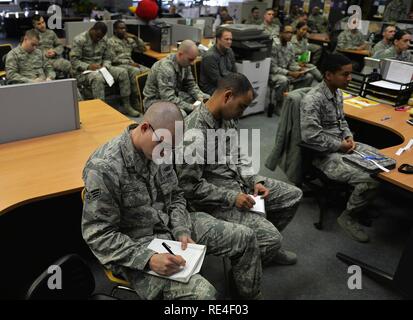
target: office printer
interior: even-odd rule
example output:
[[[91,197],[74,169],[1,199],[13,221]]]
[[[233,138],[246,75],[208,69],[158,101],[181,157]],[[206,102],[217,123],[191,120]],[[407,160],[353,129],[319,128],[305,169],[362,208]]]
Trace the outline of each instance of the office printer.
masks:
[[[264,32],[264,28],[260,26],[255,25],[235,24],[227,24],[224,28],[231,30],[233,38],[232,46],[235,56],[237,60],[246,60],[257,61],[265,59],[271,55],[272,40],[268,34]]]

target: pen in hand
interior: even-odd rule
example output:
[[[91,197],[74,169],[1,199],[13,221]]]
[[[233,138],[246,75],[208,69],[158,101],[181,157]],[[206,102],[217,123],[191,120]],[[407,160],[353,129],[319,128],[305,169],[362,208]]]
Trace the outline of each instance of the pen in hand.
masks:
[[[175,255],[172,251],[169,245],[164,242],[162,242],[162,245],[170,254]]]

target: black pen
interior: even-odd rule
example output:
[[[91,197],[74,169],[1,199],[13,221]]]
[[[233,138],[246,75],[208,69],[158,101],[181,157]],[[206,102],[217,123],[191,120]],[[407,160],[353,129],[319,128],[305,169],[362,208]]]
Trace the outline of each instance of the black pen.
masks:
[[[172,251],[169,245],[164,242],[162,242],[162,244],[165,248],[170,254],[175,255]]]

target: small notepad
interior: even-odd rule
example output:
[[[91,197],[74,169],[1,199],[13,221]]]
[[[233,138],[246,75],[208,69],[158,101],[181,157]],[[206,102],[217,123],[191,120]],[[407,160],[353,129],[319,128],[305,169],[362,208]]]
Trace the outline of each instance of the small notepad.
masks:
[[[89,70],[84,71],[82,74],[94,73],[95,72],[100,72],[104,78],[109,87],[112,87],[114,83],[115,82],[113,77],[107,69],[106,67],[103,67],[95,71]]]
[[[265,207],[265,203],[264,199],[260,196],[257,196],[249,195],[254,199],[255,203],[254,207],[250,209],[250,211],[261,214],[266,214]]]
[[[181,242],[169,240],[159,239],[155,238],[148,246],[148,248],[158,253],[169,253],[162,245],[163,242],[170,246],[171,250],[175,255],[180,256],[186,261],[186,265],[182,269],[182,270],[170,276],[165,276],[158,274],[151,270],[146,273],[161,277],[180,282],[187,283],[193,275],[199,273],[201,269],[203,261],[205,257],[206,251],[206,246],[190,243],[189,242],[186,250],[181,250]]]

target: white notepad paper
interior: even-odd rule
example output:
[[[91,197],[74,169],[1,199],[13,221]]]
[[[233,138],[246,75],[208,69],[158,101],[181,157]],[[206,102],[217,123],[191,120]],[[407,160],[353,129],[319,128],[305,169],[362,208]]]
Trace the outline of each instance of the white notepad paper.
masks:
[[[181,242],[169,240],[159,239],[153,239],[147,248],[159,253],[168,253],[167,249],[161,244],[164,242],[170,246],[171,250],[175,255],[180,256],[186,261],[186,265],[177,273],[171,276],[165,276],[158,274],[151,270],[147,273],[157,276],[180,282],[186,283],[190,281],[191,276],[200,272],[206,252],[206,245],[201,245],[189,243],[186,250],[181,250]]]
[[[250,210],[250,211],[261,214],[266,214],[265,207],[265,203],[264,199],[260,196],[256,196],[250,195],[254,200],[255,201],[255,205]]]
[[[100,72],[104,78],[109,87],[112,87],[114,83],[115,82],[113,77],[107,69],[106,67],[103,67],[95,71],[89,70],[84,71],[83,74],[86,74],[94,72]]]

